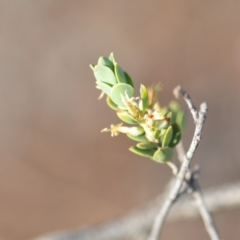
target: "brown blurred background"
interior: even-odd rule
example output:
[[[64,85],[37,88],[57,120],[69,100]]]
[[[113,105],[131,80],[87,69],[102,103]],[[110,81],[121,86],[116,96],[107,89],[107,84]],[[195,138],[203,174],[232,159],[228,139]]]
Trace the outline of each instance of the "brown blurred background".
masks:
[[[28,239],[50,231],[87,226],[117,217],[134,207],[141,205],[160,193],[171,174],[167,167],[133,155],[127,149],[132,143],[123,136],[111,139],[110,134],[100,134],[101,129],[119,121],[113,112],[106,105],[104,101],[98,101],[99,92],[95,88],[95,81],[88,64],[96,62],[99,56],[106,55],[113,51],[120,64],[130,73],[137,85],[161,81],[164,87],[160,100],[165,103],[172,99],[172,88],[179,84],[189,91],[198,105],[202,100],[209,103],[210,109],[204,132],[204,136],[194,161],[202,166],[201,183],[203,187],[216,185],[240,179],[239,139],[240,69],[240,1],[233,0],[203,1],[198,0],[134,1],[34,0],[0,0],[0,240],[19,240]],[[200,220],[165,224],[163,239],[208,239]],[[240,209],[217,212],[215,218],[223,239],[239,239],[240,231]],[[193,127],[191,123],[184,137],[186,147],[190,140]]]

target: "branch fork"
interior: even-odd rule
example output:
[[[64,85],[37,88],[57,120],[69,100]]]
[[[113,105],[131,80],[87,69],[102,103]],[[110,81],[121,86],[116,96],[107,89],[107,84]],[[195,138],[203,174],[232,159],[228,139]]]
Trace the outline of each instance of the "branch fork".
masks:
[[[176,167],[178,166],[172,162],[168,163],[169,166],[172,170],[173,174],[176,178],[175,183],[169,191],[168,197],[167,197],[155,219],[148,240],[158,240],[164,223],[169,212],[174,203],[176,202],[181,194],[186,192],[187,189],[191,190],[192,194],[202,218],[206,229],[208,233],[211,240],[219,240],[221,239],[215,226],[212,216],[207,208],[206,204],[202,195],[200,186],[198,182],[198,178],[200,173],[199,167],[192,170],[190,168],[190,163],[201,139],[203,127],[205,121],[208,108],[207,103],[201,103],[199,112],[194,105],[189,94],[179,86],[174,89],[173,93],[176,98],[182,97],[186,103],[188,107],[194,121],[195,125],[195,129],[191,144],[186,154],[182,145],[181,141],[177,147],[178,159],[181,164],[180,168]],[[186,190],[182,190],[184,182],[186,186]]]

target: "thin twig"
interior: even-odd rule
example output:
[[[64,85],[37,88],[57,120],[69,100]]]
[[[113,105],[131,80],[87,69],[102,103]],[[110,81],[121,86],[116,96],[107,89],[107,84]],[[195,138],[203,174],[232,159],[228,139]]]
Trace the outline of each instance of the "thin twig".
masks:
[[[206,230],[208,233],[211,239],[212,240],[219,240],[221,239],[217,230],[212,216],[210,212],[207,207],[206,203],[203,197],[200,186],[197,181],[194,181],[193,184],[193,193],[192,193],[195,200],[195,202],[198,208],[204,223]]]
[[[203,102],[200,106],[200,110],[198,114],[196,108],[193,104],[189,95],[179,86],[174,89],[174,95],[178,98],[180,94],[187,104],[192,115],[195,123],[195,130],[191,144],[189,149],[186,155],[184,155],[183,159],[175,184],[171,190],[170,190],[168,198],[164,202],[162,207],[156,217],[148,240],[157,240],[161,231],[162,227],[167,215],[175,200],[178,195],[184,181],[187,170],[188,172],[190,162],[197,147],[200,141],[203,128],[204,122],[206,118],[207,108],[207,104]]]
[[[207,207],[206,203],[203,197],[201,190],[201,188],[198,182],[198,176],[193,176],[193,178],[191,182],[189,182],[189,186],[192,191],[192,194],[194,198],[196,204],[199,210],[200,214],[202,218],[206,229],[209,235],[212,240],[219,240],[220,238],[219,234],[216,227],[212,216],[210,212]],[[181,143],[177,149],[179,160],[180,161],[182,161],[185,154],[185,152],[183,148],[183,144],[182,146]],[[199,175],[198,171],[196,171],[196,175]]]
[[[181,86],[177,86],[173,91],[174,96],[177,98],[179,98],[179,96],[183,97],[183,98],[185,101],[192,115],[194,122],[196,123],[198,119],[198,112],[192,101],[190,96],[186,91],[181,88]]]
[[[176,176],[178,172],[178,166],[174,163],[170,161],[168,162],[167,163],[167,164],[171,169],[174,176]]]

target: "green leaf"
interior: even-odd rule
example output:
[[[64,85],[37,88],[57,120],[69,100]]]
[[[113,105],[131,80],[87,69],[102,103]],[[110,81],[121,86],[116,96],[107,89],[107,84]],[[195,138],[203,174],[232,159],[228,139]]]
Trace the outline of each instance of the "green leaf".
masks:
[[[130,135],[132,134],[127,134],[127,138],[128,137],[133,140],[138,142],[147,141],[147,139],[145,135],[145,131],[144,133],[138,136]]]
[[[181,130],[178,124],[174,123],[175,124],[172,124],[173,135],[171,141],[169,143],[169,147],[173,148],[180,142],[181,138]]]
[[[95,77],[97,80],[98,81],[104,82],[112,85],[116,84],[117,82],[116,78],[112,70],[109,68],[103,65],[96,65],[94,68],[94,73]]]
[[[149,105],[149,100],[147,88],[143,85],[141,83],[140,92],[141,99],[140,106],[141,110],[145,112],[146,108],[147,109]]]
[[[109,68],[113,71],[114,71],[114,65],[113,64],[108,58],[104,57],[100,57],[98,61],[98,65],[103,65]]]
[[[157,121],[157,125],[156,125],[159,129],[164,130],[162,129],[167,129],[167,128],[169,124],[168,120],[166,119],[162,119],[164,120],[159,120]]]
[[[128,73],[126,72],[124,72],[126,79],[126,83],[130,85],[134,88],[134,84],[132,79]]]
[[[172,122],[175,122],[176,120],[177,114],[180,109],[180,108],[179,104],[175,101],[171,101],[169,104],[169,106],[168,106],[170,110],[171,110],[173,115],[172,116]]]
[[[134,153],[143,157],[147,157],[152,158],[156,150],[156,148],[154,149],[155,148],[151,149],[141,149],[136,146],[133,146],[129,148],[130,151]]]
[[[129,129],[128,133],[132,135],[133,136],[137,136],[141,135],[145,132],[143,128],[139,126],[132,126],[134,127],[129,127]]]
[[[153,160],[159,163],[165,163],[171,160],[173,155],[173,149],[168,147],[164,148],[160,148],[155,152],[153,156]]]
[[[114,66],[115,75],[117,79],[118,83],[127,83],[127,82],[124,72],[120,66],[119,67],[118,63],[115,63]]]
[[[170,110],[174,112],[178,112],[180,109],[180,108],[179,104],[175,101],[171,101],[169,104],[169,106]]]
[[[113,109],[113,110],[117,110],[118,108],[118,106],[113,102],[109,96],[107,96],[106,101],[109,107]]]
[[[118,109],[120,110],[116,110],[118,111],[116,112],[119,118],[123,121],[129,124],[136,124],[137,122],[129,113],[129,112],[122,110]]]
[[[90,64],[90,68],[94,71],[95,64],[94,66],[94,64]]]
[[[170,122],[172,118],[172,114],[173,115],[171,111],[167,113],[166,116],[166,117],[169,121]]]
[[[172,126],[169,126],[166,131],[163,137],[162,143],[162,147],[167,147],[169,144],[171,140],[173,135],[173,131]]]
[[[116,62],[114,58],[114,54],[112,52],[109,57],[109,59],[114,65]]]
[[[160,111],[159,109],[160,115],[165,116],[169,113],[169,110],[165,107],[161,107]]]
[[[159,140],[160,135],[161,131],[161,130],[158,129],[154,131],[156,132],[153,133],[153,137],[155,140]]]
[[[109,96],[110,96],[111,92],[111,88],[113,88],[108,84],[104,82],[98,81],[96,81],[96,83],[100,88],[103,92]]]
[[[149,129],[146,133],[147,137],[148,138],[154,141],[155,139],[155,141],[159,141],[159,137],[160,137],[161,130],[154,128],[153,129]]]
[[[182,132],[184,129],[185,129],[187,120],[186,115],[186,114],[183,110],[179,110],[176,117],[176,122],[179,126]]]
[[[115,85],[114,85],[111,90],[111,98],[115,104],[116,104],[121,107],[125,107],[125,105],[122,101],[122,94],[124,97],[126,92],[129,97],[133,97],[134,93],[134,89],[129,85],[124,83],[119,83]]]
[[[161,131],[160,136],[162,140],[163,138],[163,137],[165,134],[167,129],[161,129]]]
[[[156,149],[158,145],[158,144],[153,142],[145,141],[146,142],[141,142],[136,145],[138,148],[143,149],[150,149],[155,148]]]

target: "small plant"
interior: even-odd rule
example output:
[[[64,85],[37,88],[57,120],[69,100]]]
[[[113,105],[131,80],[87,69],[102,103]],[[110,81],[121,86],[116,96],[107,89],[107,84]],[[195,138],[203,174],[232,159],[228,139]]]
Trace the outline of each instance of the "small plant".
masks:
[[[175,101],[170,102],[168,106],[161,106],[157,99],[158,94],[161,89],[161,85],[157,84],[147,88],[143,85],[140,86],[139,96],[135,96],[136,93],[133,81],[128,73],[123,70],[116,61],[112,52],[109,57],[100,57],[96,65],[90,65],[96,79],[96,86],[101,92],[100,99],[106,94],[106,102],[116,113],[121,120],[128,125],[123,125],[123,123],[116,124],[102,130],[102,132],[111,132],[111,136],[116,136],[120,133],[126,134],[126,136],[138,143],[128,149],[135,154],[149,158],[159,163],[165,163],[172,168],[173,174],[176,178],[175,183],[169,190],[168,196],[157,215],[148,239],[151,240],[157,240],[160,234],[163,224],[170,209],[182,194],[191,191],[203,220],[207,231],[212,240],[221,240],[214,224],[213,219],[204,201],[198,181],[199,173],[199,168],[190,169],[190,163],[196,149],[200,141],[207,111],[207,103],[201,103],[199,112],[194,105],[188,93],[179,86],[175,88],[174,94],[177,99],[180,95],[185,100],[192,115],[195,125],[195,131],[189,149],[186,154],[181,141],[182,133],[184,129],[186,120],[186,115],[177,102]],[[180,166],[172,161],[174,151],[175,147],[177,151]]]
[[[112,53],[109,58],[104,57],[100,57],[96,65],[91,65],[96,79],[96,85],[98,89],[102,91],[101,98],[105,93],[107,96],[107,103],[112,109],[116,111],[117,116],[125,123],[126,123],[132,126],[125,126],[121,123],[116,125],[111,125],[110,129],[106,128],[101,131],[104,132],[111,132],[111,136],[116,136],[120,133],[124,133],[131,139],[138,142],[138,143],[130,148],[130,151],[141,156],[149,158],[160,163],[168,163],[172,158],[174,149],[181,139],[182,133],[185,123],[185,114],[178,104],[173,100],[167,107],[161,106],[157,100],[157,96],[161,88],[160,84],[155,85],[147,89],[144,85],[141,84],[139,96],[135,97],[135,89],[134,84],[129,74],[124,71],[115,60],[115,59]]]

